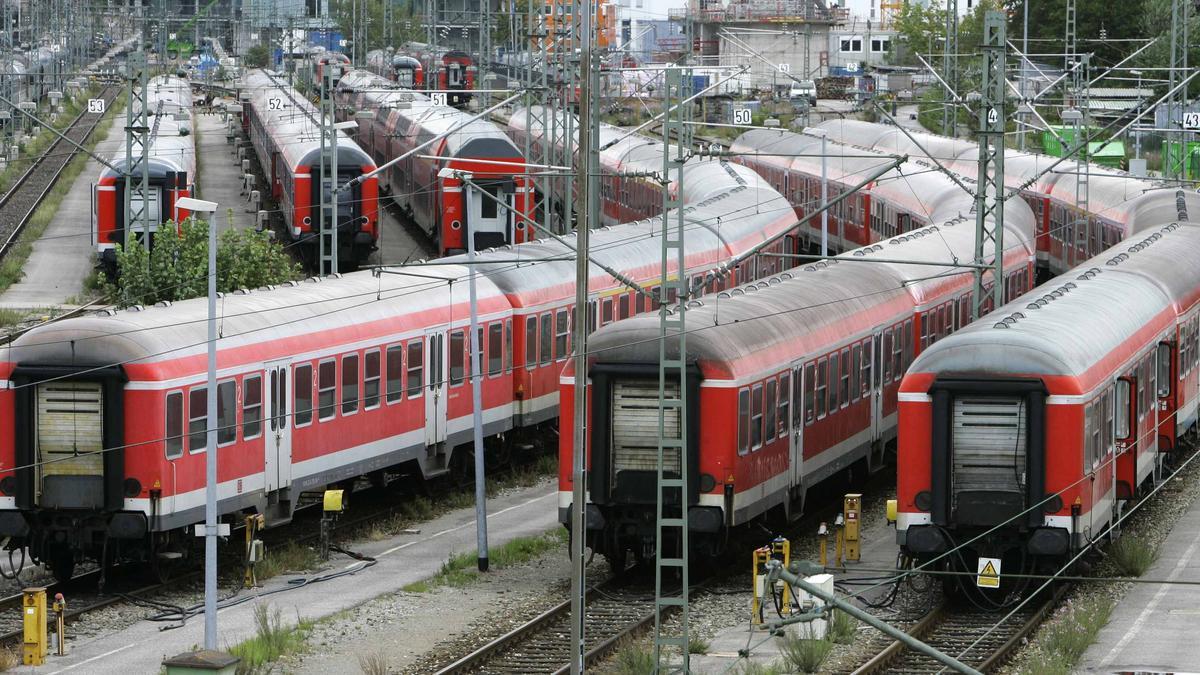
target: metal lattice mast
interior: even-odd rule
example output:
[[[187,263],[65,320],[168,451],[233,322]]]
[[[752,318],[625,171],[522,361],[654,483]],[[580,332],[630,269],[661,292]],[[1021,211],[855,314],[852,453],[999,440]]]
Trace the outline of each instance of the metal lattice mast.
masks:
[[[333,81],[340,68],[331,62],[326,65],[321,87],[321,106],[319,119],[320,135],[320,155],[321,159],[320,176],[319,266],[319,275],[338,274],[337,204],[340,197],[336,191],[338,186],[337,130],[335,124],[333,93]]]
[[[957,136],[957,109],[951,101],[957,90],[957,75],[958,9],[958,0],[947,0],[945,28],[946,32],[943,57],[943,78],[948,89],[944,98],[942,129],[943,134],[949,136]]]
[[[127,187],[124,198],[125,230],[125,241],[127,247],[133,238],[135,218],[141,218],[142,245],[149,251],[151,233],[150,210],[150,190],[148,156],[150,132],[148,113],[148,69],[145,52],[140,50],[129,56],[126,63],[127,71],[127,92],[125,181]],[[135,201],[140,210],[134,213]]]
[[[665,146],[662,179],[666,188],[673,177],[677,180],[674,190],[664,189],[661,259],[659,354],[659,405],[658,424],[655,599],[655,666],[662,668],[664,647],[676,647],[681,655],[680,672],[689,672],[688,528],[689,484],[688,447],[685,309],[688,298],[688,279],[685,273],[684,214],[681,205],[683,166],[690,146],[686,122],[690,120],[690,105],[680,105],[673,112],[670,108],[673,100],[682,101],[687,98],[691,75],[689,70],[669,68],[665,77],[663,134]],[[676,607],[680,613],[678,633],[670,634],[663,624],[663,612]],[[664,589],[664,575],[668,584],[677,578],[680,590],[676,595]]]
[[[1177,142],[1172,143],[1169,132],[1165,145],[1167,150],[1164,154],[1164,177],[1169,180],[1187,177],[1183,167],[1187,156],[1185,141],[1188,135],[1182,126],[1183,113],[1187,98],[1187,87],[1182,87],[1168,101],[1166,123],[1163,128],[1173,129],[1177,128],[1181,129]],[[1190,0],[1173,0],[1172,5],[1172,16],[1170,48],[1171,52],[1169,77],[1170,89],[1174,90],[1189,74],[1187,70],[1188,28]]]
[[[1003,197],[1005,193],[1004,174],[1004,136],[1006,120],[1005,101],[1005,81],[1006,33],[1005,14],[990,10],[984,17],[984,37],[981,45],[984,61],[982,72],[979,130],[978,189],[975,202],[976,228],[975,261],[978,265],[987,264],[989,253],[992,257],[993,271],[993,309],[1003,304],[1003,240],[1004,214]],[[977,267],[974,272],[974,291],[972,305],[972,318],[979,319],[985,302],[983,269]],[[993,217],[990,231],[986,220],[989,214]]]

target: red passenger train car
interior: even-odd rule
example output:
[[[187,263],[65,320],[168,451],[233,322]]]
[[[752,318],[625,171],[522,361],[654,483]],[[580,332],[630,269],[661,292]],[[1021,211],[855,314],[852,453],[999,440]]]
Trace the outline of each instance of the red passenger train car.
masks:
[[[446,95],[446,104],[457,107],[464,106],[472,98],[476,83],[477,67],[472,56],[463,51],[432,47],[424,43],[410,42],[405,47],[407,53],[421,63],[427,90]]]
[[[245,75],[241,83],[243,100],[242,125],[258,158],[288,238],[304,247],[305,254],[315,261],[320,229],[322,190],[331,203],[336,199],[335,214],[339,260],[342,265],[353,267],[364,262],[376,246],[378,238],[378,178],[362,178],[376,169],[375,161],[341,130],[337,132],[337,176],[332,176],[333,167],[322,163],[318,113],[312,104],[274,74],[263,70],[253,70]]]
[[[450,107],[437,105],[420,93],[398,91],[387,79],[363,70],[354,70],[344,74],[337,88],[340,116],[350,117],[359,110],[375,113],[370,121],[360,123],[355,137],[379,166],[408,153],[409,157],[389,167],[379,177],[386,192],[438,246],[441,256],[467,250],[469,232],[477,249],[529,241],[535,238],[531,182],[522,152],[492,123],[485,120],[470,121],[471,115]],[[466,184],[461,176],[443,171],[469,172],[471,185]],[[439,135],[439,139],[418,152],[413,149]]]

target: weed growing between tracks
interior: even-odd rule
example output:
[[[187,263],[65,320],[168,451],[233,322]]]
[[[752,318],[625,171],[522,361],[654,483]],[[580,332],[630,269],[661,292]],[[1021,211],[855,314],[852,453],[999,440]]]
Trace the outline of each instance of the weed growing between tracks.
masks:
[[[236,668],[238,675],[265,672],[269,672],[270,665],[284,656],[302,652],[307,648],[306,639],[314,624],[312,621],[299,620],[295,627],[287,627],[283,625],[280,610],[264,603],[255,607],[254,614],[256,629],[256,636],[230,648],[228,653],[241,659]]]
[[[557,527],[541,535],[516,538],[500,546],[489,549],[489,567],[503,568],[529,561],[549,551],[564,547],[567,540],[566,529]],[[429,579],[411,583],[401,589],[407,592],[416,593],[427,592],[440,586],[462,587],[474,582],[479,576],[477,569],[477,555],[475,551],[452,555],[442,566],[438,574]]]
[[[16,242],[0,264],[0,293],[21,279],[23,266],[32,252],[34,244],[42,235],[49,224],[56,216],[62,201],[69,192],[75,180],[87,165],[90,158],[83,153],[73,158],[63,170],[55,185],[35,211]],[[89,137],[81,144],[90,151],[94,151],[97,145],[106,139],[112,126],[112,121],[117,112],[123,109],[125,102],[124,94],[120,94],[114,101]],[[64,114],[59,120],[64,129],[79,111],[72,114]],[[70,214],[75,218],[83,218],[84,214]],[[50,136],[48,132],[42,135]]]
[[[1149,570],[1158,557],[1158,546],[1149,543],[1134,535],[1126,534],[1112,544],[1108,552],[1113,562],[1124,576],[1140,576]]]

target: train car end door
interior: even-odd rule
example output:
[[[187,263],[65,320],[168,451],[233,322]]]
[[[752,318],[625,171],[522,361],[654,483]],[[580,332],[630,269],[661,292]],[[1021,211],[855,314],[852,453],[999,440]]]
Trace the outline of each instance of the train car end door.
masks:
[[[291,399],[289,361],[283,360],[265,363],[268,406],[267,433],[264,442],[264,490],[268,493],[290,486],[291,478],[292,454],[291,434],[292,422],[288,404]]]
[[[426,447],[434,447],[445,442],[447,435],[447,417],[448,390],[446,378],[447,366],[446,326],[426,331],[425,336],[427,368],[425,407]]]

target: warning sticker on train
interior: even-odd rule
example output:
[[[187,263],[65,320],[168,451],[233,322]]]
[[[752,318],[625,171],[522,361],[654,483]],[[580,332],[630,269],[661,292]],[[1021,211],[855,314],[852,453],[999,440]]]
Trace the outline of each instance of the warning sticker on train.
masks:
[[[1001,559],[980,557],[978,561],[978,567],[977,586],[984,588],[999,588],[999,578],[1001,567]]]

